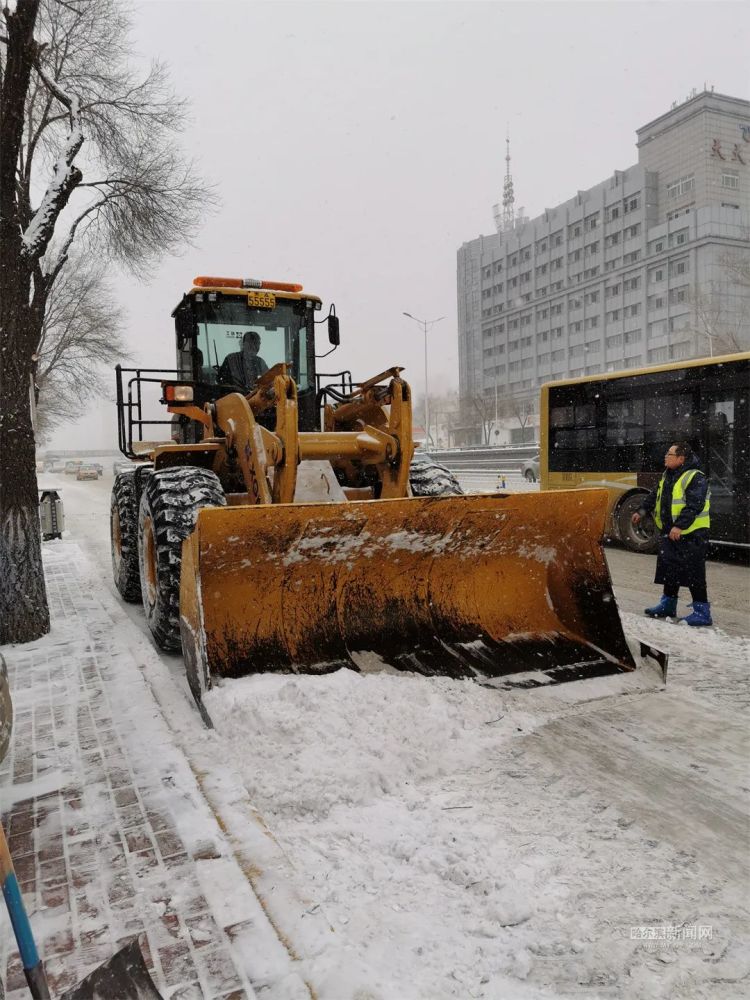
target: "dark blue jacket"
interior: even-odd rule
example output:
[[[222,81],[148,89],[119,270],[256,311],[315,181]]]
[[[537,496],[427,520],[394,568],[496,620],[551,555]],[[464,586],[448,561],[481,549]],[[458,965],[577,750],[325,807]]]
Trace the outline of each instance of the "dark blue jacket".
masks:
[[[708,491],[708,480],[701,470],[697,458],[693,456],[677,469],[667,470],[661,498],[661,506],[662,534],[667,534],[673,526],[683,530],[689,527],[703,508]],[[695,475],[685,491],[685,506],[673,525],[671,512],[673,487],[678,478],[691,469],[699,469],[699,474]],[[641,506],[641,513],[654,513],[657,490],[648,494],[643,500]]]

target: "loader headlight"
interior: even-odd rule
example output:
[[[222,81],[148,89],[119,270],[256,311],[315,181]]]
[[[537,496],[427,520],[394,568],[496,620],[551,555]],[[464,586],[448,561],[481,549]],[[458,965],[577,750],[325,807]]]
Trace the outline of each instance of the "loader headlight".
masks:
[[[165,389],[165,399],[169,402],[192,402],[194,399],[194,391],[192,386],[182,385],[168,385]]]

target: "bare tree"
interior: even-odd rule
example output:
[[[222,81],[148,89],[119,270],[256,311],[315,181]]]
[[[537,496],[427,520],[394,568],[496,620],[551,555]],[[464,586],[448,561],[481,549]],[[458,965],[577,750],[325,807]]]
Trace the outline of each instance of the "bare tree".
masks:
[[[114,362],[128,359],[128,354],[122,332],[125,314],[116,301],[106,277],[106,266],[92,261],[71,259],[69,268],[63,270],[48,299],[40,341],[37,347],[34,380],[37,391],[37,435],[43,438],[59,424],[80,418],[88,401],[106,393],[105,368],[111,368]]]
[[[164,67],[155,63],[142,79],[130,66],[129,11],[116,0],[17,0],[14,8],[0,11],[0,342],[0,643],[30,641],[49,630],[49,616],[42,567],[30,391],[51,293],[67,266],[73,245],[142,274],[161,254],[182,249],[213,197],[174,141],[185,124],[185,105],[171,92]]]
[[[716,290],[712,282],[708,288],[691,292],[689,299],[692,317],[692,322],[688,328],[700,338],[705,338],[710,356],[745,350],[750,342],[750,311],[748,302],[740,302],[735,310],[728,309],[728,297],[724,290]]]
[[[508,397],[504,402],[504,411],[509,416],[515,417],[519,424],[521,431],[521,438],[522,442],[526,442],[526,429],[534,412],[534,403],[532,399],[524,398]]]
[[[719,261],[731,283],[745,290],[750,290],[750,251],[743,249],[728,250],[720,256]],[[750,243],[750,235],[746,233],[745,237]]]
[[[495,404],[494,395],[492,398],[478,394],[474,394],[470,398],[471,407],[479,418],[482,444],[489,445],[490,441],[490,434],[494,420],[495,410]]]

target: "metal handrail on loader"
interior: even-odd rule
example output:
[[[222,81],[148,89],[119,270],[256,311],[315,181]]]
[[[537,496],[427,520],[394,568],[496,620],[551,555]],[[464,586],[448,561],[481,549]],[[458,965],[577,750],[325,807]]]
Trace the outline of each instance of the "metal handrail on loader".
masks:
[[[133,447],[133,429],[137,428],[138,442],[144,442],[143,427],[161,425],[171,426],[172,420],[144,419],[142,385],[146,383],[161,386],[166,377],[172,379],[181,379],[184,374],[179,369],[125,368],[118,364],[115,369],[116,375],[116,397],[118,432],[118,445],[121,453],[133,460],[143,457],[143,453],[135,451]],[[127,399],[123,390],[123,375],[133,375],[127,382]]]

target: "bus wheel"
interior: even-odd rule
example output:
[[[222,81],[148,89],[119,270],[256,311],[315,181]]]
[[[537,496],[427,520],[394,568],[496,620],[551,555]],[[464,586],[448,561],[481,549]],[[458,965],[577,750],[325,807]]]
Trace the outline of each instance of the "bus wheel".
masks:
[[[632,551],[649,553],[657,551],[658,546],[658,531],[652,517],[647,514],[637,526],[632,523],[632,515],[640,509],[644,494],[634,494],[627,497],[621,504],[617,513],[617,522],[619,538],[626,548]]]

